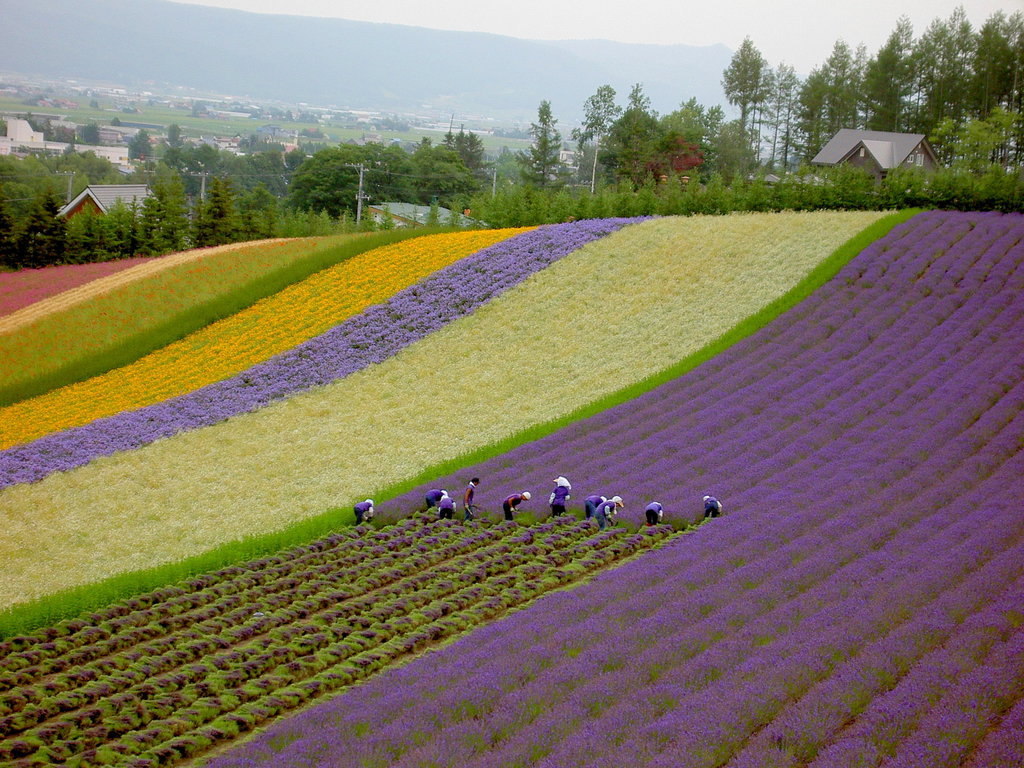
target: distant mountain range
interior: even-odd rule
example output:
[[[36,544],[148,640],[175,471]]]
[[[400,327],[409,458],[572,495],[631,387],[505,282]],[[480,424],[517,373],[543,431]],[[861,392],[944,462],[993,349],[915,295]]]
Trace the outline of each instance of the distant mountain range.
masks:
[[[0,33],[0,71],[121,83],[135,88],[174,85],[255,99],[400,112],[434,109],[440,113],[481,114],[507,120],[535,121],[540,100],[549,100],[559,121],[579,119],[586,99],[602,84],[614,86],[623,105],[633,84],[641,82],[656,111],[669,112],[691,97],[708,106],[725,103],[720,81],[733,53],[720,43],[704,47],[625,44],[602,41],[531,41],[491,34],[441,31],[401,25],[254,13],[152,0],[34,0],[30,3],[4,3]]]

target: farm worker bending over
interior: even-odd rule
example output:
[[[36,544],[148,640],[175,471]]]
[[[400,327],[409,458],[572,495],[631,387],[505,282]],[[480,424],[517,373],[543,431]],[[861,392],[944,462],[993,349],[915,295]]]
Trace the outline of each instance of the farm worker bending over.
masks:
[[[721,516],[723,508],[721,502],[714,497],[706,494],[703,498],[704,504],[704,518]]]
[[[365,501],[355,504],[354,508],[356,526],[360,524],[373,518],[374,512],[374,503],[372,499],[366,499]]]
[[[502,506],[505,520],[509,521],[513,520],[513,516],[521,502],[530,500],[531,495],[528,491],[524,491],[520,494],[514,494],[507,497],[503,502]]]
[[[596,507],[595,516],[598,522],[601,531],[611,523],[618,510],[624,506],[621,497],[617,496],[613,496],[612,498],[603,502]]]
[[[658,524],[663,519],[663,505],[656,501],[649,504],[645,509],[646,525],[651,526]]]
[[[427,492],[425,496],[425,505],[421,511],[427,511],[432,508],[439,505],[440,500],[448,495],[447,491],[442,489],[434,489]]]
[[[454,519],[455,504],[454,500],[445,493],[438,503],[439,513],[439,519]]]
[[[475,490],[480,481],[478,477],[473,477],[467,486],[464,493],[464,520],[470,520],[474,518],[476,510],[474,500]]]
[[[562,515],[566,515],[566,502],[570,497],[571,483],[563,476],[559,476],[554,480],[555,484],[555,490],[550,494],[549,502],[552,516]]]
[[[585,518],[588,519],[594,517],[597,506],[607,501],[606,497],[601,495],[591,495],[586,497],[584,501],[585,513]]]

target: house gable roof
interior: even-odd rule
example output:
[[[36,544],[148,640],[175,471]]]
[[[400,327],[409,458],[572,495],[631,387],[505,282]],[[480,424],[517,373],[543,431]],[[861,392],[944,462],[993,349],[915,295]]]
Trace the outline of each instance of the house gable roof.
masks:
[[[129,205],[136,202],[140,202],[146,198],[152,196],[152,192],[146,184],[127,184],[125,185],[94,185],[88,186],[58,212],[57,216],[64,216],[71,212],[77,210],[88,199],[92,201],[101,213],[106,213],[119,201]]]
[[[870,153],[882,169],[887,170],[900,166],[917,147],[925,141],[925,134],[916,134],[849,129],[841,129],[828,141],[811,162],[818,165],[835,165],[849,158],[862,146]]]

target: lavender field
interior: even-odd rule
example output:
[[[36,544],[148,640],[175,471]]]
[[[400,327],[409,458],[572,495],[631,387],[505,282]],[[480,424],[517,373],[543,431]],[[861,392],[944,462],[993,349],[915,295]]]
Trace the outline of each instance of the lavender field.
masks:
[[[322,766],[722,766],[739,767],[1024,766],[1024,216],[930,211],[919,215],[861,253],[835,279],[772,324],[691,372],[639,398],[430,485],[458,489],[472,474],[483,478],[477,497],[494,511],[505,488],[533,489],[538,513],[557,474],[571,478],[575,505],[591,492],[624,497],[626,521],[636,525],[650,499],[664,503],[667,521],[693,522],[701,515],[701,496],[711,492],[725,503],[726,515],[580,587],[548,595],[530,607],[267,729],[248,743],[209,761],[211,768],[287,765]],[[423,497],[421,488],[381,505],[386,515],[403,516]]]

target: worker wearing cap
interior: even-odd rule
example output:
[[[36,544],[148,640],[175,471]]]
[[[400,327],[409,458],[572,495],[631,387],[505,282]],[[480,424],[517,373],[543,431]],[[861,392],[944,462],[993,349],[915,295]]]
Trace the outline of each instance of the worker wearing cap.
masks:
[[[721,502],[713,496],[709,495],[705,495],[703,498],[704,504],[704,518],[721,516],[723,508]]]
[[[502,506],[504,514],[505,521],[511,521],[515,512],[518,511],[518,506],[524,501],[530,501],[531,495],[528,490],[521,493],[513,494],[507,497],[503,502]]]
[[[447,491],[442,489],[431,489],[424,496],[425,504],[421,511],[429,511],[430,509],[439,505],[440,500],[448,495]]]
[[[660,523],[663,517],[663,505],[656,501],[654,501],[647,505],[645,512],[646,523],[649,527]]]
[[[365,521],[367,521],[373,517],[374,513],[374,503],[372,499],[366,499],[365,501],[355,504],[354,507],[355,519],[356,525],[360,525]]]
[[[448,519],[450,520],[454,518],[455,504],[454,500],[445,492],[438,502],[439,519]]]
[[[554,479],[555,487],[549,498],[549,502],[552,517],[567,514],[566,505],[566,501],[570,498],[571,484],[564,476],[560,476]]]
[[[618,510],[624,506],[621,497],[617,496],[613,496],[612,498],[605,501],[598,505],[595,510],[595,516],[598,522],[599,528],[601,531],[612,522]]]
[[[584,499],[585,517],[588,519],[594,517],[597,506],[608,500],[605,496],[596,494],[588,496]]]

